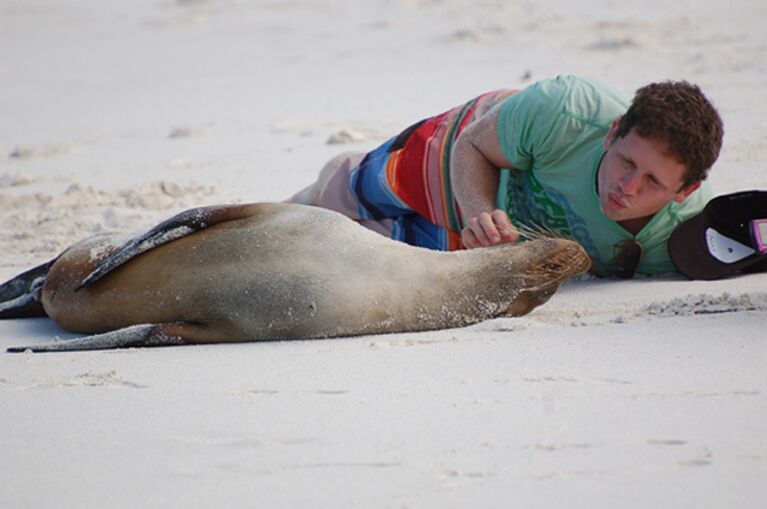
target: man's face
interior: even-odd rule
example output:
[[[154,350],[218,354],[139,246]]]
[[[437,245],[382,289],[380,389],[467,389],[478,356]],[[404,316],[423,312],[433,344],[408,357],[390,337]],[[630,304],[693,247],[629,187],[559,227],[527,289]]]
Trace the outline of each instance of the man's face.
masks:
[[[682,189],[682,183],[686,168],[673,157],[664,152],[662,144],[639,136],[633,128],[625,137],[615,138],[617,120],[604,142],[607,151],[599,167],[597,179],[601,207],[606,216],[617,222],[652,216],[671,201],[681,202],[701,184],[698,183]]]

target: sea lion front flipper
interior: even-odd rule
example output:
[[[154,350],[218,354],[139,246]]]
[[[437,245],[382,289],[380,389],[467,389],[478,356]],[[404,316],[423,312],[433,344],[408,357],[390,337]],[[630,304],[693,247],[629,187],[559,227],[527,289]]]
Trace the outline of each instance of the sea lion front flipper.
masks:
[[[146,324],[135,325],[116,330],[69,340],[63,340],[44,344],[7,348],[7,352],[16,353],[30,350],[34,352],[75,351],[138,347],[171,346],[207,342],[212,340],[203,326],[181,322],[174,323]]]
[[[13,318],[43,317],[47,316],[40,302],[40,293],[49,269],[56,260],[55,259],[22,273],[0,285],[0,319]]]
[[[230,205],[199,207],[185,211],[161,223],[142,235],[126,243],[102,261],[98,265],[80,284],[75,290],[79,290],[99,280],[115,269],[138,255],[172,241],[181,238],[219,223],[248,217],[252,215],[258,205]]]

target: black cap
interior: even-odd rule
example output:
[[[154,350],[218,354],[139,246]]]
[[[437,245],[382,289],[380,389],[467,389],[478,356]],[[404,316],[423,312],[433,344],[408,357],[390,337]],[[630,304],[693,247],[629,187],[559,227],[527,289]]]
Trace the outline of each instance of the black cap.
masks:
[[[668,247],[672,262],[680,272],[691,279],[713,280],[741,273],[767,271],[767,191],[753,190],[714,197],[706,206],[703,211],[679,225],[669,238]]]

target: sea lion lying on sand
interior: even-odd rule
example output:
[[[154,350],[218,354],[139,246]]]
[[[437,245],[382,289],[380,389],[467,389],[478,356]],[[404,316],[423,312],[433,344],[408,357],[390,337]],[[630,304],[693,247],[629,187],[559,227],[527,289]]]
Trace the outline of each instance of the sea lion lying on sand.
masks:
[[[519,244],[445,253],[413,247],[375,234],[340,214],[320,208],[280,203],[200,207],[177,215],[122,246],[106,236],[96,236],[73,245],[55,259],[0,285],[0,317],[48,316],[66,330],[94,335],[28,347],[15,347],[8,351],[51,351],[281,339],[318,338],[426,330],[459,327],[495,317],[522,315],[546,301],[565,280],[589,269],[590,257],[577,242],[550,237]]]

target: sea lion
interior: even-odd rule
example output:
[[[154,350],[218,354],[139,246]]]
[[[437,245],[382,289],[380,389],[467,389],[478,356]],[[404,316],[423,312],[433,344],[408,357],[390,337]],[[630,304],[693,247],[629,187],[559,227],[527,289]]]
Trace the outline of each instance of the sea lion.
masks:
[[[369,231],[341,214],[317,207],[280,203],[200,207],[179,214],[121,246],[103,235],[73,245],[52,261],[29,271],[0,286],[0,317],[47,315],[65,330],[95,335],[28,347],[14,347],[8,351],[51,351],[279,339],[322,338],[460,327],[502,315],[521,315],[546,301],[565,280],[588,269],[591,260],[581,246],[572,241],[548,237],[519,244],[447,253],[409,246]]]

